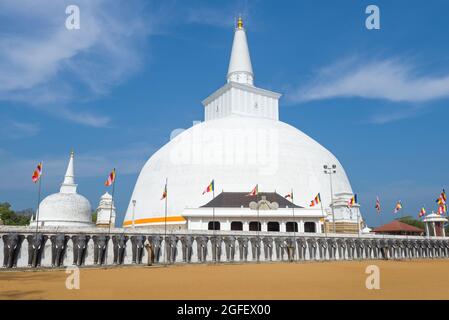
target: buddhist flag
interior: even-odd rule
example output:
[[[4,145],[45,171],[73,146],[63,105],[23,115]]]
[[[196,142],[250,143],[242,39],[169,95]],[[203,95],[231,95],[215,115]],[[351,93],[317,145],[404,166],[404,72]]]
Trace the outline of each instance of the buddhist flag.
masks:
[[[213,179],[203,192],[202,194],[204,195],[206,193],[215,191],[214,190],[214,181]]]
[[[348,207],[352,207],[353,205],[357,203],[357,196],[355,193],[352,198],[348,201]]]
[[[399,200],[396,205],[394,210],[394,214],[395,213],[399,212],[402,208],[402,204],[400,200]]]
[[[115,168],[114,168],[109,175],[106,181],[105,182],[105,186],[111,186],[115,181],[116,175]]]
[[[248,196],[254,196],[258,195],[258,183],[252,190],[249,194],[246,195]]]
[[[316,197],[311,201],[310,207],[312,207],[319,204],[320,203],[321,203],[320,193],[318,193]]]
[[[446,213],[447,211],[447,204],[444,204],[440,206],[439,205],[438,212],[441,216],[442,215]]]
[[[426,215],[426,211],[424,207],[422,207],[420,211],[418,216],[421,217],[425,216]]]
[[[161,200],[165,199],[166,197],[167,199],[167,185],[166,183],[162,194]]]
[[[443,189],[439,197],[436,201],[440,207],[441,206],[444,204],[446,204],[447,198],[445,192],[445,190]]]
[[[34,183],[38,182],[42,174],[42,171],[43,165],[41,161],[37,166],[32,175],[32,180]]]
[[[379,215],[381,211],[381,207],[379,197],[378,198],[377,196],[376,201],[375,207],[378,213]]]

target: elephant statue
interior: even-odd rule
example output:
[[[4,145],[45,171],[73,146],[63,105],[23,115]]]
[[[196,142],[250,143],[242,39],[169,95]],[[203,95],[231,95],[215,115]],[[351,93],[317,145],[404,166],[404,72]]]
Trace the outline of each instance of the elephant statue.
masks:
[[[416,241],[417,249],[417,258],[423,258],[425,254],[424,249],[424,241],[422,240],[418,240]]]
[[[28,267],[40,267],[41,263],[42,255],[45,249],[45,244],[48,238],[49,237],[40,233],[36,233],[38,234],[29,235],[26,237],[28,242]]]
[[[17,267],[17,262],[22,243],[25,238],[25,235],[19,235],[15,233],[11,233],[2,236],[4,247],[3,267],[10,268]]]
[[[388,253],[389,259],[395,259],[396,257],[396,247],[397,249],[396,241],[392,239],[388,239],[387,241],[388,247]]]
[[[90,239],[90,236],[81,234],[82,235],[76,235],[72,236],[73,250],[74,257],[73,260],[73,265],[75,265],[79,266],[84,265],[86,256],[88,255],[87,245]]]
[[[265,260],[267,260],[272,261],[273,243],[273,239],[270,237],[264,237],[262,240],[264,247],[264,254]]]
[[[236,238],[233,236],[227,236],[224,238],[226,255],[226,259],[228,262],[232,262],[234,261],[235,253],[235,246]]]
[[[437,258],[437,250],[436,246],[437,246],[436,240],[431,240],[430,243],[431,252],[432,258]]]
[[[198,262],[206,262],[208,249],[207,247],[208,243],[209,240],[207,236],[199,236],[196,238],[197,248]]]
[[[363,259],[364,245],[363,241],[361,239],[357,239],[356,241],[355,239],[356,251],[357,259],[359,260]]]
[[[338,240],[337,238],[337,243],[338,247],[337,248],[339,259],[340,260],[345,260],[346,258],[347,244],[345,239],[343,238],[339,238]]]
[[[277,237],[274,239],[276,254],[276,259],[279,261],[283,261],[284,259],[284,251],[285,247],[284,242],[285,242],[285,238],[281,237]]]
[[[162,253],[161,249],[163,237],[159,235],[155,235],[153,236],[149,236],[148,238],[153,254],[152,262],[154,262],[159,263],[161,254]],[[145,239],[141,242],[144,243]]]
[[[194,239],[192,236],[184,235],[186,236],[182,236],[180,239],[182,246],[182,256],[183,262],[191,263],[191,260],[193,252],[193,243]]]
[[[285,239],[285,243],[284,241],[286,252],[287,250],[288,259],[290,262],[294,261],[296,248],[294,239],[290,237],[289,237]]]
[[[402,252],[401,254],[403,259],[408,259],[409,257],[410,242],[407,240],[402,240],[401,243],[401,248]]]
[[[320,260],[326,260],[327,252],[327,239],[323,238],[319,238],[317,239],[318,247],[318,251],[320,258]]]
[[[417,258],[418,256],[418,249],[419,245],[417,240],[413,240],[411,241],[410,250],[410,257],[413,258]]]
[[[261,247],[261,242],[260,237],[253,237],[250,239],[252,251],[252,256],[253,260],[260,261],[260,256],[261,250],[260,245]]]
[[[240,261],[247,261],[248,251],[248,238],[246,237],[238,237],[237,239],[239,246],[239,253]]]
[[[354,239],[347,239],[347,244],[348,256],[349,260],[353,260],[354,259],[355,249],[356,245]]]
[[[146,238],[146,236],[140,235],[134,235],[130,237],[132,246],[132,263],[135,264],[141,264],[144,252],[144,245]]]
[[[51,263],[52,267],[58,267],[63,266],[64,258],[66,252],[67,244],[67,243],[70,238],[69,236],[62,234],[56,234],[58,235],[54,235],[50,236],[50,238],[52,246],[52,261]]]
[[[446,239],[444,242],[443,240],[443,253],[444,257],[446,257],[447,259],[449,252],[449,243]]]
[[[373,245],[373,241],[368,239],[364,240],[363,239],[364,244],[365,254],[365,258],[367,259],[371,259],[372,257]]]
[[[317,250],[317,242],[315,238],[308,238],[307,241],[309,252],[309,256],[310,260],[317,260],[317,254],[316,256]]]
[[[170,235],[165,238],[165,243],[166,261],[171,264],[172,264],[176,261],[177,251],[177,244],[179,239],[178,237],[174,235]]]
[[[328,250],[329,254],[329,259],[331,260],[335,260],[336,258],[337,247],[337,243],[335,239],[333,238],[328,238],[327,241]]]
[[[306,240],[304,238],[300,237],[301,238],[297,238],[298,255],[299,260],[306,260],[306,256],[307,246]]]
[[[97,264],[104,265],[106,260],[108,243],[109,241],[109,236],[101,235],[95,235],[92,237],[94,244],[94,264],[97,265]]]
[[[219,261],[218,262],[222,261],[221,260],[222,248],[222,241],[223,241],[222,237],[218,236],[214,236],[209,240],[211,240],[212,254],[212,258],[213,262]]]
[[[116,235],[112,236],[113,248],[113,252],[114,256],[113,261],[114,264],[122,265],[124,262],[124,258],[126,254],[126,244],[129,238],[128,236],[122,234],[120,235]]]

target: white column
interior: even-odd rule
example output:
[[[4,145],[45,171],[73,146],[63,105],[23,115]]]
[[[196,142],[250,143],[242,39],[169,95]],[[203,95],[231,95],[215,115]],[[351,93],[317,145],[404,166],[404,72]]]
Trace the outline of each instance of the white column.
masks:
[[[435,222],[432,223],[433,227],[433,236],[436,236],[436,233]]]
[[[261,224],[261,231],[265,232],[266,230],[267,232],[267,223],[266,221],[262,221]]]
[[[248,221],[244,221],[243,224],[243,231],[249,231],[249,222]]]
[[[280,224],[280,232],[286,232],[286,223],[285,221],[281,221]]]

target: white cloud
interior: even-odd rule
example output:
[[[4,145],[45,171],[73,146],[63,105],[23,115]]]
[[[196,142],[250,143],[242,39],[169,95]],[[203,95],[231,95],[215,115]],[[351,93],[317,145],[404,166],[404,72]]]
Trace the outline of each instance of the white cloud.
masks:
[[[74,3],[70,1],[48,0],[35,1],[29,0],[18,1],[7,0],[0,3],[0,11],[2,15],[2,35],[0,39],[0,100],[20,101],[56,116],[87,125],[102,126],[107,125],[111,119],[87,110],[73,111],[74,102],[79,110],[79,100],[86,96],[91,97],[107,93],[114,86],[125,80],[139,69],[144,59],[141,48],[150,32],[149,16],[144,9],[144,1],[131,1],[80,0],[76,2],[80,9],[81,28],[77,30],[69,30],[65,29],[66,6]]]
[[[373,99],[382,99],[394,102],[406,102],[419,103],[449,97],[449,74],[441,75],[420,75],[412,64],[400,59],[390,59],[368,62],[364,62],[358,59],[351,59],[320,70],[313,80],[290,93],[287,98],[290,102],[301,103],[310,101],[344,97],[353,97]]]
[[[38,123],[31,123],[12,121],[4,121],[0,126],[0,139],[5,138],[11,139],[15,139],[28,138],[36,135],[40,131],[40,127]],[[0,154],[1,156],[1,151]]]
[[[100,149],[88,152],[77,152],[75,149],[75,173],[76,177],[98,177],[98,179],[102,179],[107,176],[110,170],[115,167],[119,175],[137,174],[141,169],[144,163],[155,150],[155,147],[147,143],[134,143],[119,149],[114,150]],[[21,157],[0,149],[0,175],[2,178],[0,181],[0,190],[28,190],[33,188],[31,181],[31,174],[38,162],[43,161],[44,165],[45,183],[48,188],[56,192],[58,185],[62,182],[68,161],[69,157],[69,150],[56,154],[41,154],[39,158],[29,159]]]

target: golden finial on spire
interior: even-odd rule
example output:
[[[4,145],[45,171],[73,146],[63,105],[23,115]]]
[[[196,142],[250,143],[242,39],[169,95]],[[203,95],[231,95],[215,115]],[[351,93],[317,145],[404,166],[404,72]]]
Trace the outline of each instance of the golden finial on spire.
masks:
[[[240,15],[237,22],[237,29],[243,29],[243,21]]]

